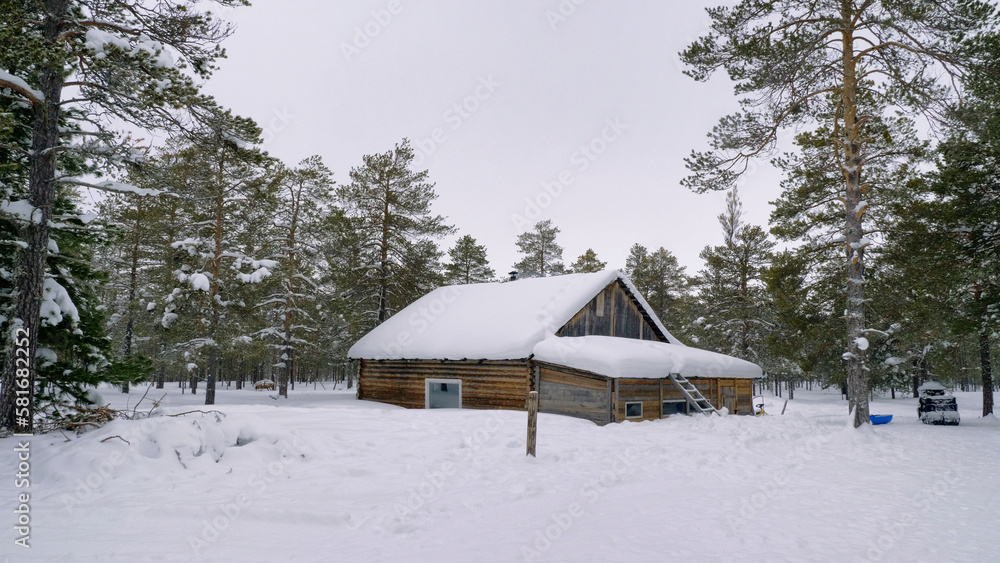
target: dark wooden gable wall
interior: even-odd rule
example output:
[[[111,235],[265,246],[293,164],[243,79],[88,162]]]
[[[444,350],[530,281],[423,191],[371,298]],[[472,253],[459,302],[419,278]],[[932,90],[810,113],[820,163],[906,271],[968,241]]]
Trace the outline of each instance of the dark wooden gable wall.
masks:
[[[604,289],[557,332],[557,336],[578,336],[597,335],[667,342],[666,338],[643,311],[625,284],[617,279]]]

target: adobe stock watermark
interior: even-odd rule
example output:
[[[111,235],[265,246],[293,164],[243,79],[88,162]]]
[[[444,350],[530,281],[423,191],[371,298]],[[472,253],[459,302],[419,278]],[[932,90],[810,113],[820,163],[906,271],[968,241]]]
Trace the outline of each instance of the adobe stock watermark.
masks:
[[[396,521],[404,523],[442,494],[447,481],[468,466],[472,456],[480,450],[504,426],[505,421],[496,411],[492,411],[489,417],[484,424],[474,431],[463,436],[463,445],[452,449],[447,458],[458,457],[457,461],[442,461],[436,469],[426,472],[424,479],[415,487],[411,488],[405,498],[400,498],[394,506]]]
[[[417,305],[407,319],[407,323],[410,328],[399,332],[393,341],[381,343],[382,350],[390,357],[396,356],[413,343],[414,334],[420,334],[424,332],[444,314],[460,296],[464,288],[460,285],[444,287],[424,303]]]
[[[290,444],[282,443],[279,448],[282,455],[280,461],[272,461],[249,476],[246,481],[246,488],[251,489],[247,492],[240,491],[229,502],[220,502],[215,508],[211,516],[201,521],[202,528],[200,532],[189,537],[189,546],[196,557],[204,556],[203,550],[219,540],[223,533],[236,522],[253,503],[255,499],[264,495],[272,484],[279,479],[289,477],[288,466],[301,456],[304,444],[300,442],[299,437],[294,437]]]
[[[593,505],[610,489],[623,481],[633,470],[633,465],[636,455],[631,449],[627,449],[615,458],[609,467],[584,485],[580,491],[580,496],[585,499],[585,503],[573,502],[562,509],[551,513],[542,526],[536,530],[532,543],[522,546],[521,553],[524,561],[532,561],[540,559],[548,550],[586,514],[585,505]]]
[[[768,480],[758,485],[756,491],[741,498],[739,510],[735,513],[730,512],[725,516],[730,529],[737,533],[739,528],[747,521],[754,517],[784,491],[784,487],[793,476],[801,472],[807,462],[813,460],[822,447],[830,442],[833,437],[829,434],[811,435],[803,444],[792,451],[785,457],[780,469],[774,472]]]
[[[14,433],[16,445],[13,449],[17,461],[14,482],[15,487],[18,491],[15,498],[13,511],[15,519],[13,528],[16,533],[15,545],[25,548],[30,548],[31,519],[31,481],[30,438],[32,434],[34,410],[32,406],[33,398],[33,386],[31,378],[32,358],[29,329],[17,325],[13,330],[13,342],[14,376],[12,381],[14,392],[14,414],[15,422]]]
[[[104,459],[91,463],[91,471],[84,476],[77,478],[73,496],[64,493],[61,498],[67,513],[72,513],[75,508],[86,504],[94,500],[98,490],[105,482],[113,476],[115,468],[123,465],[130,458],[118,451],[114,451]]]
[[[292,123],[296,116],[288,110],[287,106],[282,106],[281,109],[273,108],[267,119],[266,123],[262,122],[262,145],[267,146],[282,132]]]
[[[17,463],[14,484],[16,489],[25,489],[17,493],[13,510],[15,521],[14,529],[16,533],[14,544],[21,547],[30,549],[31,515],[30,503],[31,499],[30,486],[30,441],[17,439],[13,450],[16,456]]]
[[[453,132],[457,131],[480,110],[483,104],[492,98],[501,85],[491,73],[486,76],[479,78],[478,82],[467,95],[460,100],[452,104],[442,112],[442,118],[449,130]],[[415,154],[414,165],[419,166],[429,157],[435,153],[437,149],[449,139],[448,132],[444,127],[436,127],[428,136],[416,139],[414,143]]]
[[[600,132],[589,140],[579,145],[569,158],[570,166],[557,173],[553,179],[543,181],[541,188],[536,195],[525,199],[525,205],[521,213],[515,213],[510,216],[516,232],[523,232],[531,228],[541,216],[543,211],[551,206],[577,178],[577,174],[582,174],[617,142],[628,128],[619,116],[606,119]]]
[[[876,538],[869,541],[865,557],[858,560],[862,562],[877,562],[886,560],[888,553],[894,548],[901,543],[914,525],[921,521],[921,517],[930,512],[936,502],[947,498],[956,485],[962,481],[962,472],[958,466],[952,466],[942,475],[935,478],[933,485],[923,489],[912,496],[912,508],[882,525],[882,533]],[[896,560],[889,556],[888,560]]]
[[[551,29],[555,30],[562,25],[568,22],[570,18],[576,14],[579,7],[586,3],[588,0],[561,0],[552,8],[546,10],[545,15],[547,21]]]
[[[688,68],[687,64],[681,59],[681,52],[710,32],[712,28],[712,20],[704,15],[704,11],[701,18],[696,25],[685,26],[687,31],[685,40],[681,44],[681,51],[672,52],[670,57],[674,64],[675,68],[678,73],[683,75]]]
[[[396,20],[403,10],[403,6],[399,0],[390,0],[383,8],[370,12],[370,18],[365,22],[355,27],[353,36],[350,41],[341,41],[340,46],[342,54],[347,62],[351,63],[356,56],[361,55],[384,30]]]
[[[764,161],[759,158],[755,157],[747,160],[742,171],[736,180],[733,189],[740,190],[746,187],[751,179],[755,177],[764,168]]]
[[[565,321],[554,316],[557,310],[565,307],[565,300],[573,295],[574,290],[581,285],[582,281],[577,280],[566,284],[541,306],[538,309],[535,315],[535,321],[548,333],[556,333]],[[556,350],[563,359],[583,345],[581,339],[558,338],[555,342]]]

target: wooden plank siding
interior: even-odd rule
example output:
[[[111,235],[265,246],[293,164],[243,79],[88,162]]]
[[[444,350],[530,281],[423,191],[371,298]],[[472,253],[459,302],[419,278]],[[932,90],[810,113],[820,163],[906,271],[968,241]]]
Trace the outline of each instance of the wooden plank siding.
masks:
[[[462,408],[523,410],[529,386],[530,372],[527,360],[442,361],[438,360],[360,360],[357,399],[383,402],[409,408],[425,408],[425,379],[460,379],[462,383]]]
[[[720,409],[724,407],[729,409],[730,414],[748,415],[753,413],[751,380],[747,379],[691,379],[692,383],[696,384],[705,397],[709,399],[716,408]],[[704,385],[708,392],[698,385]]]
[[[557,332],[557,336],[580,336],[597,335],[667,342],[666,338],[642,309],[625,284],[618,280],[610,284],[595,297]]]
[[[583,418],[602,425],[611,422],[661,419],[662,401],[683,399],[683,394],[667,379],[609,378],[601,375],[560,365],[525,360],[498,361],[378,360],[361,360],[359,364],[358,399],[388,403],[409,408],[425,408],[425,379],[458,379],[462,381],[462,408],[523,410],[528,390],[539,390],[539,411]],[[691,382],[716,408],[729,407],[731,414],[752,414],[751,380],[743,379],[705,379],[691,378]],[[642,402],[643,413],[641,418],[626,418],[626,405],[630,402]]]
[[[586,371],[540,362],[500,361],[447,361],[363,361],[361,370],[365,376],[359,380],[359,398],[389,403],[411,408],[424,408],[425,378],[462,380],[463,408],[496,408],[522,410],[528,390],[534,389],[534,367],[538,370],[539,411],[585,418],[599,424],[627,420],[654,420],[660,418],[662,401],[684,399],[679,390],[668,379],[623,379],[617,380]],[[736,408],[732,414],[751,414],[750,380],[735,379],[690,379],[692,383],[718,408],[724,407],[723,388],[733,386],[736,390]],[[643,402],[643,417],[639,419],[626,419],[625,402]]]
[[[662,401],[684,399],[683,395],[669,379],[629,379],[623,378],[618,380],[618,393],[616,409],[619,421],[628,420],[636,421],[645,420],[655,420],[661,418],[662,408]],[[747,415],[752,414],[751,379],[724,379],[692,378],[688,380],[718,409],[729,407],[730,414]],[[642,418],[626,418],[626,402],[643,402]],[[730,395],[724,394],[728,387],[734,392]]]
[[[538,372],[539,412],[562,414],[587,419],[602,425],[612,421],[612,387],[609,380],[602,376],[564,366],[535,362]]]
[[[660,400],[661,386],[661,380],[655,379],[634,379],[618,378],[617,419],[623,421],[655,420],[661,418],[661,404]],[[627,418],[626,413],[626,403],[642,402],[642,418]]]

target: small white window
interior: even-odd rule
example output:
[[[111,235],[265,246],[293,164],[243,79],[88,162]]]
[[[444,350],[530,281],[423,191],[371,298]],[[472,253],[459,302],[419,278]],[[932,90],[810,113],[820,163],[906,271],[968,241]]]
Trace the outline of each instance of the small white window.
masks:
[[[628,402],[625,404],[626,410],[626,418],[642,418],[642,402]]]
[[[425,379],[425,408],[429,409],[440,408],[461,408],[462,404],[461,379]]]

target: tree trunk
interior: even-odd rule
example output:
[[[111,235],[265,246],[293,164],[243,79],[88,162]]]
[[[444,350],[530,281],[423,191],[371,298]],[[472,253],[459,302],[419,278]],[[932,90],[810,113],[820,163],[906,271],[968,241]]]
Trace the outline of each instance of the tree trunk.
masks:
[[[389,248],[391,212],[390,203],[391,189],[390,182],[387,178],[385,187],[382,223],[380,258],[380,265],[378,295],[377,324],[379,325],[387,319],[387,297],[388,275],[387,269]]]
[[[218,376],[218,346],[211,346],[208,355],[208,364],[206,372],[205,405],[215,405],[216,383]]]
[[[297,216],[293,212],[293,220],[290,226],[287,240],[288,250],[288,261],[285,278],[286,292],[283,320],[284,324],[283,328],[284,336],[282,347],[281,362],[284,367],[280,370],[278,395],[287,398],[289,382],[294,376],[294,351],[292,343],[292,332],[295,303],[293,297],[294,292],[295,254],[294,250],[295,240],[295,220]],[[294,388],[294,381],[291,386]]]
[[[287,398],[288,396],[288,388],[292,364],[292,359],[289,355],[290,351],[290,341],[286,338],[283,343],[282,352],[278,359],[282,365],[278,373],[278,395]]]
[[[981,367],[983,392],[983,417],[987,416],[993,413],[993,382],[991,364],[991,356],[989,334],[989,330],[983,329],[979,335],[979,347]]]
[[[844,356],[847,361],[847,382],[849,401],[849,412],[853,414],[853,427],[870,423],[868,399],[869,395],[866,363],[867,353],[859,344],[866,335],[865,314],[864,245],[862,241],[864,234],[862,219],[866,209],[861,181],[861,175],[863,162],[862,149],[861,123],[857,117],[857,90],[856,61],[854,57],[852,21],[854,17],[852,1],[842,0],[843,50],[844,79],[841,100],[843,115],[843,160],[842,168],[845,178],[844,204],[845,208],[845,236],[847,267],[847,279],[846,298],[848,349]]]
[[[138,200],[136,209],[137,217],[133,229],[133,242],[131,250],[131,260],[129,278],[129,287],[127,309],[127,320],[123,348],[123,356],[126,358],[130,357],[133,342],[138,268],[138,258],[140,243],[141,218],[143,210],[143,201],[141,196]],[[122,385],[122,393],[129,393],[129,384],[126,380]]]
[[[220,159],[219,165],[218,184],[219,193],[215,200],[214,251],[214,255],[211,263],[212,269],[212,277],[210,289],[211,322],[207,332],[210,340],[209,359],[206,382],[205,405],[215,405],[215,397],[218,350],[218,346],[215,340],[216,332],[220,317],[218,298],[220,291],[219,279],[221,272],[221,263],[223,251],[223,224],[225,204],[225,196],[223,190],[223,170],[224,162]]]
[[[28,245],[19,253],[11,298],[14,302],[10,324],[12,329],[19,326],[20,330],[9,330],[6,339],[6,354],[0,398],[0,425],[12,429],[17,433],[29,434],[33,432],[35,372],[35,356],[41,324],[40,312],[47,260],[52,206],[56,193],[56,158],[59,141],[59,123],[61,96],[64,81],[63,64],[58,55],[48,55],[55,58],[38,61],[40,90],[46,98],[33,107],[32,141],[29,159],[29,202],[35,209],[30,222],[20,229],[20,238]],[[52,46],[58,45],[62,19],[67,15],[68,0],[48,0],[45,4],[44,34],[46,45]],[[26,368],[28,395],[21,394],[22,404],[17,405],[16,380],[23,381]],[[27,341],[27,350],[23,352],[24,346],[13,346],[22,339]],[[23,365],[24,358],[28,358],[28,366]],[[20,368],[22,377],[18,377]]]

